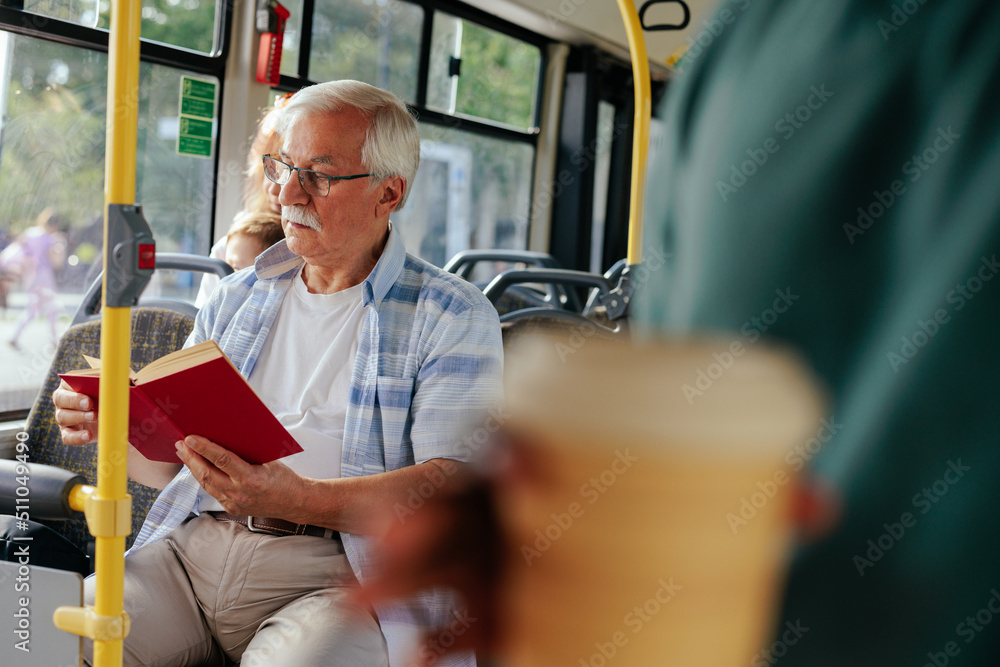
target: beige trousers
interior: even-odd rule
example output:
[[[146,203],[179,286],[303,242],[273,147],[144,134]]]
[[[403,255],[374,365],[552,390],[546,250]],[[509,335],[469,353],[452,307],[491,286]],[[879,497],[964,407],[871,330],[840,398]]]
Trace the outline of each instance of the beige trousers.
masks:
[[[305,536],[273,536],[252,532],[240,524],[218,521],[204,513],[187,521],[162,540],[139,550],[126,559],[124,597],[132,628],[124,643],[124,667],[141,666],[155,667],[240,664],[245,667],[388,667],[387,648],[377,622],[368,611],[348,602],[347,592],[356,582],[339,539]],[[85,604],[94,604],[94,582],[92,577],[85,582]],[[89,639],[84,646],[85,661],[88,666],[93,648]]]

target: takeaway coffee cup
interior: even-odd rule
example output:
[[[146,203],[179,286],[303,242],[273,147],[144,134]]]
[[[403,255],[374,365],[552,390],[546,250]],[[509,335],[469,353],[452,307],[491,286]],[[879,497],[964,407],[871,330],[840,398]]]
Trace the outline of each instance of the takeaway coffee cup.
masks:
[[[504,586],[505,664],[527,667],[573,666],[746,665],[767,641],[773,625],[790,543],[790,504],[796,482],[783,457],[817,431],[823,406],[811,378],[793,356],[756,346],[735,356],[732,340],[672,341],[637,347],[593,339],[573,348],[557,337],[536,340],[510,353],[507,364],[508,434],[530,459],[529,471],[502,489],[501,519],[508,536],[508,576]]]

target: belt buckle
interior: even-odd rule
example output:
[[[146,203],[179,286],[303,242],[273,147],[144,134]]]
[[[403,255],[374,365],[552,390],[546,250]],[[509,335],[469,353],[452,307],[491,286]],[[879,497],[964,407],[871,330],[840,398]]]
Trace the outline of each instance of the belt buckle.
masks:
[[[256,528],[254,525],[254,517],[247,515],[247,526],[250,532],[266,532],[262,529]]]

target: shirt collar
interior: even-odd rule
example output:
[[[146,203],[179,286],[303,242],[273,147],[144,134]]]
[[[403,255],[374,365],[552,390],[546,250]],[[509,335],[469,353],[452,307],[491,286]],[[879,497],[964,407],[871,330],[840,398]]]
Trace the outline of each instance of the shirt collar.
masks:
[[[390,222],[388,239],[379,260],[369,275],[363,282],[363,305],[367,306],[373,303],[377,307],[397,280],[403,269],[406,253],[402,238]],[[289,250],[286,241],[282,240],[261,254],[255,261],[254,270],[258,280],[263,280],[281,277],[285,274],[296,270],[305,263],[303,259]]]

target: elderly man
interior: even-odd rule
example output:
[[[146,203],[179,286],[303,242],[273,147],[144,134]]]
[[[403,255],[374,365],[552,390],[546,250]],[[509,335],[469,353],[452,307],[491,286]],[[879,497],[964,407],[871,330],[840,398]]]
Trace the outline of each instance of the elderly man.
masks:
[[[129,462],[132,479],[163,489],[126,560],[125,604],[133,625],[125,644],[125,665],[242,664],[276,666],[340,665],[354,667],[407,664],[410,641],[420,628],[463,619],[447,594],[431,591],[400,605],[377,607],[377,617],[347,597],[347,587],[369,575],[375,557],[370,536],[379,530],[380,509],[406,505],[412,490],[424,484],[447,489],[461,464],[455,429],[499,402],[502,356],[498,318],[488,301],[474,287],[408,255],[388,216],[404,203],[420,159],[416,122],[396,97],[365,84],[343,80],[301,90],[283,111],[278,128],[285,141],[277,155],[263,156],[266,174],[279,197],[286,240],[258,256],[255,265],[226,278],[199,314],[187,345],[215,339],[305,451],[266,465],[251,465],[218,444],[193,434],[177,444],[178,464],[152,463],[133,450]],[[64,442],[75,446],[93,441],[97,429],[91,399],[62,387],[53,394]],[[470,654],[444,664],[475,664]]]

